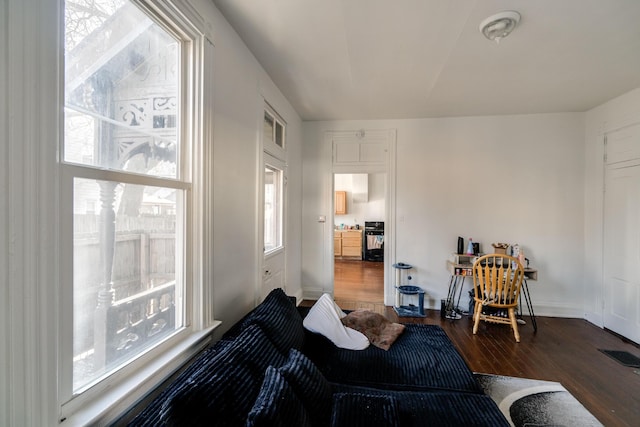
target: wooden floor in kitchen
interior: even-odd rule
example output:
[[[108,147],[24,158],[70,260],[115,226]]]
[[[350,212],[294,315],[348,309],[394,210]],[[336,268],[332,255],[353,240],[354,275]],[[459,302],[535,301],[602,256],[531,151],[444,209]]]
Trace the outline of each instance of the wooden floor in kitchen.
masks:
[[[362,308],[378,312],[382,314],[385,310],[384,303],[384,262],[379,262],[352,260],[344,260],[336,258],[334,261],[334,298],[337,304],[345,310],[351,310]]]
[[[439,310],[427,310],[427,318],[398,318],[392,307],[386,307],[380,302],[375,302],[375,282],[368,283],[366,277],[374,276],[372,271],[356,272],[357,268],[368,267],[351,264],[342,267],[340,274],[348,277],[340,279],[351,286],[337,286],[335,295],[338,305],[344,309],[365,308],[380,312],[394,322],[434,324],[442,326],[445,331],[472,370],[478,372],[559,382],[606,426],[640,426],[640,368],[625,367],[598,350],[603,349],[627,351],[640,358],[640,348],[625,340],[582,319],[537,317],[538,331],[534,332],[530,320],[526,317],[527,324],[520,326],[521,342],[516,343],[509,325],[481,323],[477,336],[472,334],[472,318],[465,316],[458,320],[441,319]],[[362,289],[358,289],[354,275],[362,274]],[[306,306],[314,301],[303,301]]]

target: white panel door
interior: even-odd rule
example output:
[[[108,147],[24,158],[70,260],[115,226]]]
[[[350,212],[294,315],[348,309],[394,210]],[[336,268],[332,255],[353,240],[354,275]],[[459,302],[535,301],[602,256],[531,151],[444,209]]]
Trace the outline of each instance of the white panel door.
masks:
[[[618,168],[608,166],[606,171],[605,194],[604,260],[604,284],[605,288],[604,303],[604,326],[636,342],[640,342],[640,165]]]
[[[285,280],[286,247],[285,243],[286,215],[286,163],[264,152],[264,159],[263,192],[262,197],[263,204],[262,215],[263,226],[262,243],[263,253],[261,295],[262,300],[272,289],[281,288],[286,291]]]
[[[273,290],[277,288],[281,288],[286,292],[285,286],[284,263],[284,252],[265,259],[263,266],[263,270],[261,298],[263,300]]]

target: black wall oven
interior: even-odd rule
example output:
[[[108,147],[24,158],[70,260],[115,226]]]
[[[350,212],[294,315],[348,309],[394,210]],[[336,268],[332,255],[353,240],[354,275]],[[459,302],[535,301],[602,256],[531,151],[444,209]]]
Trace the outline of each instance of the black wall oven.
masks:
[[[367,261],[382,262],[384,261],[384,222],[378,221],[365,221],[365,228],[363,234],[363,259]]]

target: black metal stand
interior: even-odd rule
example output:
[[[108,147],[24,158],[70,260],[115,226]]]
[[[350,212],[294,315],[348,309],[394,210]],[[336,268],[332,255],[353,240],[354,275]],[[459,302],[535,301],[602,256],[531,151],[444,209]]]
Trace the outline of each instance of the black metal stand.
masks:
[[[532,324],[535,332],[537,332],[537,324],[530,297],[527,280],[524,278],[522,286],[526,304],[528,309]],[[522,298],[520,301],[520,312],[522,316]]]
[[[464,287],[464,283],[466,276],[452,275],[450,280],[447,299],[446,302],[446,310],[445,317],[452,320],[456,320],[460,318],[458,306],[461,298],[462,291]],[[458,292],[458,297],[456,303],[456,292]]]

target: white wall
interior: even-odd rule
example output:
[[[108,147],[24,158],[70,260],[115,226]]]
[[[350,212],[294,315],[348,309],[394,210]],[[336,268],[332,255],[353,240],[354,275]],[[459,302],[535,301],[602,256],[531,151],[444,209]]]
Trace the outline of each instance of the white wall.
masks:
[[[640,123],[640,88],[612,100],[586,113],[585,164],[584,190],[585,194],[585,222],[584,226],[585,242],[584,252],[585,268],[584,294],[585,296],[584,317],[596,325],[603,326],[603,291],[604,287],[603,278],[603,227],[604,139],[605,133],[636,123]]]
[[[436,307],[437,301],[446,296],[449,279],[445,261],[456,248],[457,236],[470,237],[481,244],[481,250],[488,251],[492,242],[519,243],[534,267],[539,268],[539,281],[529,283],[532,299],[538,314],[582,317],[583,308],[580,294],[583,284],[583,240],[584,115],[579,113],[402,120],[309,122],[303,124],[304,137],[303,158],[303,288],[313,295],[320,289],[331,291],[331,260],[323,259],[319,248],[330,243],[331,232],[316,221],[317,215],[329,214],[331,194],[325,190],[331,182],[331,147],[324,141],[324,132],[330,130],[371,129],[397,129],[396,237],[387,235],[386,242],[396,244],[397,258],[386,263],[404,262],[414,265],[414,283],[428,290],[430,306]]]
[[[197,7],[212,24],[215,49],[214,68],[211,76],[214,80],[214,195],[214,280],[214,316],[224,323],[218,332],[223,332],[255,305],[255,288],[261,277],[259,266],[261,252],[258,247],[258,190],[259,154],[259,138],[262,127],[264,100],[268,101],[287,123],[287,150],[288,180],[287,189],[287,228],[286,292],[291,295],[301,296],[300,281],[301,153],[301,119],[282,95],[237,34],[210,1],[198,0]]]

